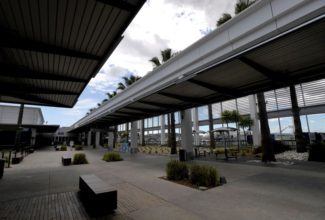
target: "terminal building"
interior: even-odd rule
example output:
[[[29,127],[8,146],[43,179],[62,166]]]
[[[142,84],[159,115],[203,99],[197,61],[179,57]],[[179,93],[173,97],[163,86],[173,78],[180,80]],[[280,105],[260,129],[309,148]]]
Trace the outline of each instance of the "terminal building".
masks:
[[[59,125],[47,125],[45,121],[42,113],[41,108],[35,107],[24,107],[21,128],[17,125],[20,107],[11,105],[0,105],[0,132],[1,146],[9,147],[14,146],[15,142],[15,138],[16,132],[19,128],[22,131],[20,140],[22,145],[25,146],[37,147],[38,146],[48,145],[52,142],[54,137],[54,133],[59,127]]]
[[[166,113],[176,113],[177,132],[180,134],[181,146],[189,152],[193,151],[193,143],[201,143],[198,132],[194,136],[192,131],[207,131],[207,104],[213,104],[213,119],[215,128],[224,126],[220,119],[221,112],[225,110],[236,110],[243,115],[250,115],[255,122],[251,129],[253,146],[260,146],[260,135],[259,120],[256,94],[264,94],[270,127],[275,139],[291,141],[293,130],[290,96],[288,87],[294,85],[296,90],[303,130],[310,142],[321,139],[323,130],[322,122],[324,118],[324,75],[325,71],[324,16],[324,4],[320,1],[258,1],[242,13],[233,18],[152,71],[85,117],[73,124],[70,131],[85,139],[88,144],[100,142],[101,136],[106,135],[111,136],[109,129],[117,125],[119,131],[129,130],[131,134],[131,148],[136,148],[141,133],[145,130],[145,134],[160,138],[156,143],[166,144]],[[144,119],[145,124],[139,122]],[[314,121],[318,121],[318,128]]]
[[[310,143],[321,140],[325,140],[325,94],[325,80],[319,80],[311,82],[296,85],[297,98],[300,109],[302,128],[306,138]],[[294,126],[291,109],[291,103],[289,87],[268,91],[264,93],[266,100],[270,129],[274,139],[279,140],[289,145],[294,146]],[[215,129],[227,126],[221,122],[221,113],[226,110],[236,110],[242,115],[250,115],[253,120],[258,122],[258,115],[254,113],[257,105],[255,96],[246,96],[240,98],[212,104],[214,124]],[[208,110],[207,106],[203,106],[192,109],[192,121],[196,128],[193,127],[193,130],[203,131],[198,133],[194,132],[193,134],[199,142],[196,142],[196,145],[208,144],[209,140],[207,130],[208,132]],[[166,122],[165,125],[165,132],[162,132],[162,120],[167,121],[166,114],[164,119],[160,116],[148,118],[144,120],[145,138],[147,143],[154,143],[158,144],[165,143],[167,131]],[[181,134],[180,121],[180,112],[175,112],[176,133]],[[118,131],[126,131],[126,124],[118,125]],[[236,127],[235,123],[230,123],[229,127]],[[237,132],[233,132],[233,136],[237,136]],[[243,133],[241,130],[241,137],[243,140]],[[161,133],[166,135],[160,138]],[[141,127],[140,121],[137,127]],[[257,129],[255,132],[259,132]]]

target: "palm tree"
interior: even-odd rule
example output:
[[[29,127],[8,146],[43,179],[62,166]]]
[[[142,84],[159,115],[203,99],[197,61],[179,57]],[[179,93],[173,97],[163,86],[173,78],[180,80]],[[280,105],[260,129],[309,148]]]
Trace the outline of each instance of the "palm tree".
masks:
[[[211,148],[215,148],[215,142],[213,128],[214,130],[213,123],[214,125],[213,121],[213,117],[212,104],[209,104],[208,107],[208,111],[209,125],[210,141],[210,146]]]
[[[136,82],[137,80],[141,79],[141,77],[132,75],[128,76],[130,77],[122,77],[122,78],[124,81],[124,83],[120,82],[119,81],[117,89],[120,90],[124,90],[129,86]],[[128,142],[129,127],[129,123],[127,121],[126,126],[126,134],[127,132],[126,141]]]
[[[237,132],[237,139],[238,150],[239,152],[240,143],[239,135],[240,136],[239,126],[238,124],[241,116],[240,115],[238,111],[237,110],[233,110],[232,112],[231,110],[231,122],[234,122],[236,124]]]
[[[109,93],[106,93],[108,97],[108,99],[110,99],[117,95],[117,92],[115,91],[111,93],[107,92]]]
[[[217,22],[216,26],[218,27],[225,23],[233,17],[228,13],[223,13],[222,15]]]
[[[221,119],[222,123],[226,123],[227,125],[227,127],[229,127],[229,123],[231,122],[233,118],[232,116],[232,112],[227,110],[226,110],[222,112],[221,115]]]
[[[259,92],[261,93],[257,93],[257,99],[259,111],[259,115],[261,132],[262,155],[262,161],[265,162],[272,161],[276,161],[274,154],[274,147],[271,138],[269,126],[268,122],[268,118],[266,108],[265,97],[263,92]]]
[[[86,114],[87,115],[88,115],[93,112],[96,108],[90,108]]]
[[[115,148],[117,139],[117,132],[118,128],[117,130],[117,125],[114,126],[113,137],[113,146],[111,147]],[[108,97],[109,98],[107,99],[105,99],[104,98],[103,103],[105,102],[117,95],[117,92],[115,91],[111,92],[110,94],[110,92],[106,93]]]
[[[295,87],[294,85],[290,85],[289,87],[290,91],[290,95],[292,107],[293,121],[294,119],[295,135],[297,152],[306,152],[306,142],[303,135],[300,118],[300,110],[298,105]]]
[[[256,0],[237,0],[237,2],[235,6],[235,14],[239,14],[241,12],[245,10],[256,2]]]
[[[261,93],[257,93],[257,99],[259,110],[259,115],[261,131],[261,141],[263,150],[262,161],[264,162],[271,161],[275,161],[274,151],[274,147],[272,141],[270,137],[270,131],[268,123],[268,119],[264,94],[262,91]],[[238,0],[235,6],[235,14],[238,14],[248,8],[256,2],[256,0]]]
[[[241,127],[243,131],[246,143],[247,145],[247,139],[246,132],[245,128],[249,128],[250,129],[254,124],[254,120],[250,118],[252,117],[248,116],[248,118],[246,115],[245,117],[240,117],[239,120],[238,124],[240,128]]]
[[[175,117],[174,113],[170,113],[170,123],[168,119],[168,126],[170,129],[168,129],[168,146],[171,147],[171,154],[176,154],[176,143],[175,124]],[[149,60],[153,65],[154,67],[154,69],[166,62],[174,56],[175,56],[175,53],[172,52],[172,49],[168,48],[166,49],[161,51],[161,59],[160,61],[158,57],[154,57]]]

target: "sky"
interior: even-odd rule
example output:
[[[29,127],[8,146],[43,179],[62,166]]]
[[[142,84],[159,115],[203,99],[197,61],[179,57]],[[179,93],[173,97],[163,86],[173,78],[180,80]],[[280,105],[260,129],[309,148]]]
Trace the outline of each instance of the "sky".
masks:
[[[42,107],[44,117],[48,124],[58,124],[62,126],[70,126],[84,116],[90,108],[97,107],[95,106],[108,96],[105,93],[115,91],[118,82],[122,81],[122,77],[132,74],[140,76],[143,76],[152,70],[153,66],[148,60],[155,56],[159,56],[161,50],[171,48],[175,51],[179,51],[183,50],[210,32],[215,28],[216,20],[225,12],[233,14],[233,6],[237,0],[203,0],[199,1],[195,0],[148,0],[124,33],[124,38],[96,76],[90,82],[79,98],[75,106],[71,109],[65,108]]]

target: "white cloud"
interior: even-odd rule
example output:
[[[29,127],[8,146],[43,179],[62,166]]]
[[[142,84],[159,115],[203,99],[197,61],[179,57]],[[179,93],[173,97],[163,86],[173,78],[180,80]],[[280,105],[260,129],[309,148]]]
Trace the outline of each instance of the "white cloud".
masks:
[[[90,98],[86,98],[84,99],[78,100],[78,101],[75,106],[71,109],[64,109],[62,112],[63,115],[67,116],[71,116],[75,118],[79,119],[84,116],[88,111],[89,109],[97,106],[97,100],[95,99]]]
[[[121,77],[129,75],[128,74],[128,70],[124,68],[117,66],[109,65],[105,65],[96,76],[90,81],[88,85],[92,90],[91,92],[93,93],[98,91],[104,93],[115,91],[118,83],[122,81]]]
[[[135,74],[143,76],[153,69],[152,65],[148,60],[155,56],[159,56],[161,50],[169,47],[176,51],[183,50],[201,38],[215,28],[216,20],[220,17],[223,12],[232,12],[236,0],[205,0],[201,1],[191,0],[183,0],[177,1],[165,0],[147,1],[124,34],[124,38],[107,62],[104,67],[106,67],[113,64],[124,68]]]

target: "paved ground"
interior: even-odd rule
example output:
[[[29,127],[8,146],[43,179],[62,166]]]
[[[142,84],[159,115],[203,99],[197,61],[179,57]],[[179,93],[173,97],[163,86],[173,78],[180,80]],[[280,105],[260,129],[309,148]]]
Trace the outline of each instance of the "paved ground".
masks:
[[[208,163],[217,167],[221,174],[227,178],[228,184],[205,191],[199,191],[158,178],[165,175],[165,164],[170,158],[166,156],[159,156],[138,154],[130,156],[124,155],[125,161],[108,163],[100,160],[105,149],[84,150],[91,164],[86,165],[76,165],[65,167],[61,165],[60,157],[64,153],[54,151],[50,148],[28,155],[22,163],[5,169],[4,177],[0,181],[0,219],[91,219],[85,211],[77,196],[78,186],[78,175],[83,174],[94,173],[108,183],[115,186],[118,190],[118,208],[115,213],[103,217],[102,219],[220,219],[311,219],[324,219],[325,213],[325,163],[300,163],[288,166],[282,165],[276,165],[264,166],[256,163],[236,162],[232,161],[228,162],[209,160],[197,160],[190,163]]]

